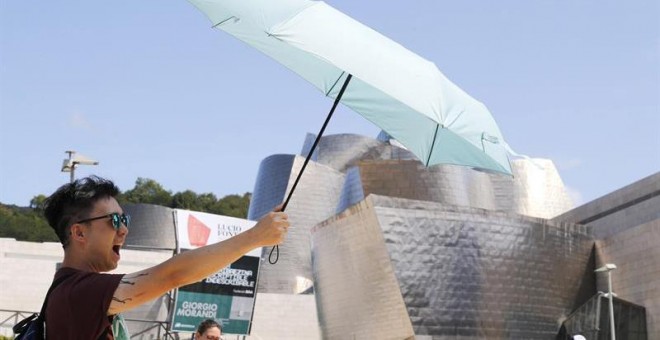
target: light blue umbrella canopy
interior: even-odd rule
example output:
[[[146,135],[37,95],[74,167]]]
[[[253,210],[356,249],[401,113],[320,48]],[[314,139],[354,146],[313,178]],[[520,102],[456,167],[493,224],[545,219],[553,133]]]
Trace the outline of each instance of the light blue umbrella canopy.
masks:
[[[455,164],[508,174],[511,170],[503,137],[493,117],[484,105],[470,96],[445,77],[434,64],[417,55],[395,42],[344,14],[321,1],[299,0],[189,0],[211,19],[213,26],[228,33],[270,56],[314,85],[328,97],[336,98],[349,73],[353,77],[341,97],[341,102],[363,116],[400,142],[428,166],[436,164]]]

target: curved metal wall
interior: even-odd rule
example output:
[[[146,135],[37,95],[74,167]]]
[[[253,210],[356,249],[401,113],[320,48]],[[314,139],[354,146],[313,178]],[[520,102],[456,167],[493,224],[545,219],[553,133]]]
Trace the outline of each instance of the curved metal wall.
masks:
[[[286,209],[292,226],[289,231],[284,243],[279,246],[279,261],[274,265],[266,263],[262,266],[259,281],[259,291],[267,293],[284,293],[295,294],[305,292],[312,286],[312,282],[309,231],[317,222],[334,215],[344,178],[343,174],[322,164],[310,161]],[[277,155],[268,158],[262,162],[249,211],[249,219],[256,219],[284,200],[304,162],[304,158],[299,156],[283,155]],[[267,259],[272,248],[268,247],[263,249],[262,258]]]
[[[137,246],[136,249],[145,248],[174,250],[176,247],[175,222],[174,223],[173,209],[161,206],[148,204],[127,204],[122,206],[125,213],[131,215],[131,226],[128,234],[126,238],[125,247]]]
[[[285,195],[295,156],[289,155],[277,154],[265,158],[260,164],[248,211],[248,220],[257,220],[285,199]]]
[[[562,181],[556,168],[551,160],[545,159],[522,159],[511,162],[514,175],[512,201],[513,211],[525,215],[546,218],[550,219],[573,208],[573,203]]]
[[[425,168],[422,163],[416,160],[370,160],[360,162],[358,166],[365,196],[372,194],[447,203],[448,204],[467,206],[471,205],[469,193],[469,183],[466,172],[461,167],[440,165],[429,168]]]
[[[381,141],[368,137],[352,134],[337,134],[322,137],[318,145],[312,160],[323,164],[342,172],[364,160],[387,159],[416,159],[412,153],[404,149],[392,145],[388,142]],[[314,135],[308,134],[306,141],[301,154],[306,156],[314,140]]]
[[[341,192],[340,196],[339,203],[336,209],[336,213],[339,213],[351,206],[358,203],[364,199],[364,191],[360,176],[360,172],[358,167],[352,167],[347,170],[345,180]]]
[[[571,208],[572,202],[552,162],[548,160],[523,160],[512,161],[513,177],[496,174],[490,174],[459,166],[449,165],[438,165],[427,168],[418,160],[367,160],[359,162],[355,167],[359,174],[364,196],[371,194],[422,200],[494,210],[503,210],[535,217],[550,218]],[[351,186],[351,190],[356,190]]]
[[[586,301],[590,295],[580,297],[581,292],[596,289],[590,275],[584,275],[592,270],[590,259],[593,244],[590,228],[571,224],[552,224],[544,220],[507,213],[428,202],[370,195],[365,201],[312,228],[312,253],[317,304],[324,338],[352,338],[357,339],[390,338],[402,339],[408,337],[410,328],[418,335],[426,335],[436,339],[505,338],[520,339],[547,339],[556,336],[562,318],[569,314],[580,300]],[[402,317],[401,305],[404,304],[406,316]],[[392,281],[398,282],[398,287],[392,288]]]

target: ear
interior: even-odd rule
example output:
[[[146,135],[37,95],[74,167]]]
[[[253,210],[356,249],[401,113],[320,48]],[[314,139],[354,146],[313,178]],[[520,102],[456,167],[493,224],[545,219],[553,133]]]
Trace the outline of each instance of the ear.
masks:
[[[70,227],[70,233],[69,238],[73,241],[81,242],[85,240],[85,232],[84,227],[82,224],[76,223]]]

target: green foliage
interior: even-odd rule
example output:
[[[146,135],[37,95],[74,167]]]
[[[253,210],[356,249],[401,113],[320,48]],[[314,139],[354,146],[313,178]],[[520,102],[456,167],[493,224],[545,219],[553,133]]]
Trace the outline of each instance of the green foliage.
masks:
[[[246,218],[250,200],[251,198],[251,193],[246,193],[241,196],[237,195],[230,195],[226,196],[221,199],[214,205],[212,209],[209,209],[212,213],[242,218]]]
[[[143,178],[138,178],[134,188],[123,193],[118,199],[120,203],[142,203],[166,206],[170,206],[172,201],[172,196],[171,192],[166,190],[157,182],[155,180]]]
[[[34,209],[38,211],[43,211],[43,210],[45,206],[45,202],[47,198],[48,197],[42,194],[41,194],[32,198],[30,202],[30,208]]]
[[[22,208],[14,206],[5,205],[0,203],[0,237],[11,238],[24,241],[41,242],[58,242],[57,236],[47,223],[40,211],[30,208]]]
[[[198,201],[198,195],[194,192],[190,190],[185,191],[176,193],[172,198],[172,202],[170,206],[173,208],[185,209],[192,210],[201,211],[200,205]]]
[[[246,218],[250,200],[252,194],[246,193],[242,195],[229,195],[219,199],[212,193],[197,194],[193,191],[189,190],[173,194],[153,179],[137,178],[134,188],[120,194],[117,198],[120,204],[135,203],[143,203],[159,205],[174,208],[198,211],[241,218]],[[44,204],[47,196],[39,194],[32,199],[29,207],[19,207],[0,203],[0,237],[14,238],[20,241],[45,242],[58,242],[57,236],[47,223],[43,215]]]
[[[128,190],[118,197],[119,204],[134,203],[145,203],[166,206],[171,208],[191,210],[241,218],[246,218],[251,196],[250,192],[242,195],[229,195],[219,199],[212,193],[206,193],[198,194],[191,190],[187,190],[173,194],[169,191],[164,189],[159,183],[154,180],[145,178],[138,178],[133,189]]]

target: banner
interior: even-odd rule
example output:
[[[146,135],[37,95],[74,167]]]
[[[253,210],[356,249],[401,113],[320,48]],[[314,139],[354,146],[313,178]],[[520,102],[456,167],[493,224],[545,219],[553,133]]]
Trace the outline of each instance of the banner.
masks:
[[[221,323],[223,334],[237,334],[248,335],[250,331],[260,262],[261,247],[245,255],[227,267],[206,278],[199,282],[178,288],[175,301],[175,308],[172,318],[171,331],[194,333],[200,322],[206,319],[213,319]],[[256,222],[243,219],[184,210],[175,210],[177,225],[177,238],[182,252],[209,244],[220,242],[253,227]]]

